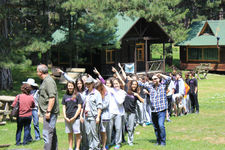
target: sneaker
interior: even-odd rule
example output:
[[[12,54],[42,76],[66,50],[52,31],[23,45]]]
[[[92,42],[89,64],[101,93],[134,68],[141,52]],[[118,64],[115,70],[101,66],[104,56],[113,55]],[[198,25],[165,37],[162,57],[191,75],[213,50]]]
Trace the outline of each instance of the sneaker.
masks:
[[[107,146],[106,144],[105,149],[108,150],[109,148],[108,144]]]
[[[157,143],[154,144],[154,146],[159,146],[161,144],[157,142]]]
[[[146,127],[146,124],[143,124],[142,127]]]
[[[171,122],[171,120],[169,119],[167,119],[167,122]]]
[[[144,124],[148,125],[146,126],[152,125],[152,122],[148,122]]]
[[[16,146],[18,146],[22,145],[22,143],[16,143]]]
[[[120,147],[120,145],[117,145],[113,148],[115,149],[119,149]]]
[[[133,143],[130,143],[129,146],[133,146]]]

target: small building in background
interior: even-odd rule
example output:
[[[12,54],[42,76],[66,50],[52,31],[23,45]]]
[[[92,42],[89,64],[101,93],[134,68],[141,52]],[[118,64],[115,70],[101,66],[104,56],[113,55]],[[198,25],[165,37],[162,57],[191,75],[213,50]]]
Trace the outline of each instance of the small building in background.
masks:
[[[193,70],[197,66],[201,63],[210,63],[211,71],[225,71],[225,20],[210,20],[206,21],[195,22],[191,25],[190,30],[190,31],[186,40],[177,44],[180,48],[180,65],[181,69]]]
[[[68,59],[72,58],[67,55],[74,55],[71,57],[87,57],[86,62],[81,63],[77,65],[78,67],[85,68],[87,73],[92,73],[93,67],[97,68],[103,76],[109,76],[113,74],[111,70],[113,66],[117,67],[119,61],[122,64],[129,64],[132,68],[132,63],[134,66],[134,72],[136,73],[140,72],[147,73],[153,70],[153,71],[157,69],[162,71],[165,70],[165,44],[174,42],[172,38],[162,29],[158,23],[154,22],[149,22],[143,18],[135,18],[131,19],[130,17],[117,15],[116,17],[118,21],[117,24],[116,37],[116,41],[119,41],[121,44],[119,49],[115,48],[106,49],[104,50],[100,50],[96,49],[94,53],[88,52],[90,53],[84,53],[78,56],[73,53],[68,54],[63,51],[63,47],[59,48],[51,55],[58,59],[52,64],[55,66],[67,66],[71,60]],[[151,61],[151,54],[150,45],[152,44],[163,44],[163,60]],[[60,42],[66,39],[65,38],[66,30],[62,31],[56,31],[53,35],[53,42]],[[110,41],[109,43],[101,43],[104,45],[110,45]]]

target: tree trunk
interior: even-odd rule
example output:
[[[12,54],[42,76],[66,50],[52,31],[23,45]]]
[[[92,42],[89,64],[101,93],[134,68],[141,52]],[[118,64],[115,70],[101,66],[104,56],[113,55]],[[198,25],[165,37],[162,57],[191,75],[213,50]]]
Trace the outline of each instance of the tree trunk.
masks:
[[[13,83],[12,77],[11,70],[8,68],[1,67],[0,70],[0,90],[5,90],[12,89],[13,85],[12,83]],[[5,39],[8,39],[8,36],[10,32],[9,31],[10,27],[9,29],[9,23],[8,23],[9,21],[7,17],[2,20],[0,20],[0,27],[2,27],[2,31],[0,33]],[[0,54],[2,57],[7,56],[10,52],[10,44],[8,43],[7,42],[8,46],[4,46],[1,48],[0,49]],[[8,3],[7,2],[7,0],[2,0],[1,3],[2,4]]]
[[[11,71],[10,69],[0,68],[0,90],[7,90],[12,89],[13,85],[13,81]]]

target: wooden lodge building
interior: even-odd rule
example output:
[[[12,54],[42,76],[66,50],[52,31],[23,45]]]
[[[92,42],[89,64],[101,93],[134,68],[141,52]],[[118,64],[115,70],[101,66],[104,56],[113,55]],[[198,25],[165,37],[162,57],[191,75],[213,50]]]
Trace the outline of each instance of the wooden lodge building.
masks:
[[[134,64],[134,73],[145,73],[156,70],[161,70],[161,71],[165,70],[165,43],[174,43],[173,39],[160,27],[160,25],[155,22],[149,22],[145,20],[147,19],[141,18],[137,18],[133,20],[128,17],[117,16],[118,21],[117,24],[118,24],[116,33],[117,39],[121,44],[120,49],[110,49],[100,50],[93,54],[88,53],[88,63],[78,64],[78,67],[82,67],[86,68],[86,72],[92,73],[93,67],[97,68],[103,76],[108,76],[112,74],[111,70],[112,66],[118,66],[118,61],[122,64]],[[163,44],[163,50],[164,54],[163,56],[163,60],[151,61],[151,55],[150,44]],[[65,52],[58,50],[57,54],[58,60],[59,61],[52,64],[56,66],[61,66],[66,64],[70,61],[65,59],[62,62]],[[54,38],[59,41],[60,37],[55,35]]]
[[[196,22],[191,25],[191,29],[186,40],[176,45],[180,46],[180,58],[181,64],[180,64],[182,69],[192,70],[201,63],[210,63],[211,71],[225,71],[225,20],[210,20],[206,21]]]

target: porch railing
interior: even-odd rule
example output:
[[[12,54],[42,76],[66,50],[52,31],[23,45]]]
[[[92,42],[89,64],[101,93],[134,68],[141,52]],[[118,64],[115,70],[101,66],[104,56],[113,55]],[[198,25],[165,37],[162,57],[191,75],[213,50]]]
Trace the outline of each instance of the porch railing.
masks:
[[[147,61],[147,68],[148,68],[146,72],[148,73],[155,72],[163,72],[163,60],[155,60],[153,61]],[[144,74],[145,72],[146,71],[142,72],[136,72],[139,74]],[[124,67],[126,63],[121,63],[121,66]]]
[[[147,72],[163,72],[163,60],[155,60],[153,61],[149,61],[147,62],[148,68]]]

